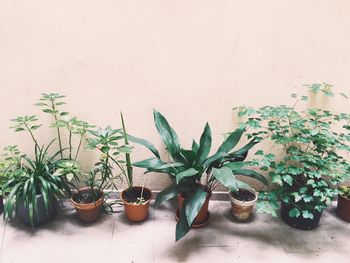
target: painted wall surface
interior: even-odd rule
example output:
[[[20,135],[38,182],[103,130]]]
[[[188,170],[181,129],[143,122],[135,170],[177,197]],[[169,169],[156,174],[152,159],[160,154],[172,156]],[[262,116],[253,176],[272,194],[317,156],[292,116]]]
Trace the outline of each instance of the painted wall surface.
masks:
[[[38,0],[32,1],[0,0],[0,146],[17,143],[23,151],[33,151],[29,136],[9,131],[10,119],[18,115],[37,114],[44,124],[50,119],[33,106],[42,92],[57,92],[67,95],[67,111],[97,125],[119,127],[119,111],[123,110],[130,133],[151,140],[158,147],[163,147],[153,124],[152,109],[156,109],[165,114],[185,146],[189,146],[193,137],[198,139],[207,120],[213,129],[214,146],[218,146],[225,132],[233,131],[237,121],[231,109],[235,106],[243,104],[257,106],[290,102],[290,93],[303,91],[303,83],[328,82],[345,92],[349,92],[350,74],[350,0],[263,0],[148,0]],[[161,189],[169,183],[167,176],[150,174],[147,178],[147,185],[154,189]],[[38,133],[42,143],[47,143],[54,134],[53,129],[43,128]],[[87,168],[96,161],[96,156],[87,150],[80,159]],[[136,147],[133,161],[149,157],[150,153],[142,147]],[[343,111],[349,110],[349,103],[338,101],[330,106]],[[137,169],[137,181],[142,182],[142,171]]]

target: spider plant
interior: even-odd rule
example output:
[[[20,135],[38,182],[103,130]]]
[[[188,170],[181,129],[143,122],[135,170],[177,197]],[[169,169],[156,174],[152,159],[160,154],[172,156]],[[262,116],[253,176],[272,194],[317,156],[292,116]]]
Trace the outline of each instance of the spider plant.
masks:
[[[13,212],[20,202],[22,202],[27,210],[31,225],[34,226],[34,217],[39,221],[38,204],[38,195],[42,195],[46,212],[49,213],[57,199],[64,198],[64,194],[63,189],[69,191],[67,186],[62,179],[63,178],[54,175],[54,170],[52,166],[55,158],[60,152],[57,153],[51,157],[48,156],[48,148],[52,145],[53,141],[47,146],[39,147],[36,143],[35,148],[34,160],[26,155],[22,156],[16,165],[18,169],[15,169],[11,179],[4,185],[4,189],[11,189],[6,201],[4,208],[4,218],[11,220],[13,217]]]

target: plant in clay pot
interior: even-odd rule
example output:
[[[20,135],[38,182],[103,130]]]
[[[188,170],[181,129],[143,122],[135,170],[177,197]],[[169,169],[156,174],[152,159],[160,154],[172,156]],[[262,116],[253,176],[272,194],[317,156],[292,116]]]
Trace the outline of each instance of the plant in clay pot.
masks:
[[[339,192],[338,199],[337,210],[336,210],[339,217],[345,221],[350,222],[350,186],[348,185],[343,186],[339,187]]]
[[[133,222],[137,222],[145,220],[147,218],[152,194],[151,190],[150,190],[144,186],[134,186],[133,181],[133,170],[131,162],[131,157],[132,147],[129,143],[124,120],[122,112],[120,116],[121,119],[122,129],[115,130],[115,133],[105,137],[99,137],[94,134],[95,138],[89,140],[89,144],[90,148],[95,148],[105,155],[107,160],[108,160],[109,166],[117,165],[120,171],[120,179],[125,178],[128,186],[128,188],[121,192],[120,196],[124,206],[126,215],[129,220]],[[124,160],[121,158],[124,154]]]
[[[173,183],[167,188],[157,195],[156,202],[156,206],[165,201],[176,197],[178,198],[179,206],[176,216],[178,220],[176,227],[176,241],[180,239],[187,234],[191,227],[199,227],[205,225],[209,220],[208,206],[212,191],[217,185],[222,184],[230,190],[234,192],[241,188],[249,188],[246,184],[236,178],[236,174],[247,176],[258,180],[267,185],[267,180],[261,175],[253,170],[245,169],[251,163],[244,161],[250,149],[258,142],[251,140],[248,144],[237,150],[233,150],[238,143],[245,130],[244,128],[239,128],[230,134],[213,155],[209,156],[212,141],[211,130],[207,123],[205,127],[198,144],[193,140],[191,149],[185,149],[181,147],[176,133],[162,114],[154,110],[154,120],[156,128],[171,158],[169,161],[162,160],[158,151],[151,143],[145,140],[129,136],[128,137],[131,141],[145,145],[156,157],[133,163],[133,166],[137,167],[146,168],[147,172],[155,172],[168,174],[172,179]]]
[[[301,229],[312,229],[318,226],[322,212],[337,194],[336,185],[346,179],[349,169],[349,164],[341,153],[349,151],[345,134],[337,132],[337,127],[349,116],[345,114],[335,114],[330,111],[317,108],[298,109],[300,102],[307,102],[310,97],[293,94],[294,101],[292,106],[281,105],[277,106],[266,106],[255,109],[243,106],[238,108],[238,117],[247,116],[245,124],[249,129],[248,137],[259,141],[264,140],[270,141],[275,148],[283,153],[282,158],[277,157],[271,153],[265,153],[261,149],[255,154],[263,157],[258,161],[263,171],[267,170],[272,182],[277,186],[270,191],[261,194],[261,200],[258,204],[258,212],[265,212],[276,216],[281,201],[281,217],[285,222],[293,227]],[[335,94],[330,90],[331,86],[327,84],[315,84],[308,86],[310,93],[314,96],[320,93],[325,96],[331,97]]]

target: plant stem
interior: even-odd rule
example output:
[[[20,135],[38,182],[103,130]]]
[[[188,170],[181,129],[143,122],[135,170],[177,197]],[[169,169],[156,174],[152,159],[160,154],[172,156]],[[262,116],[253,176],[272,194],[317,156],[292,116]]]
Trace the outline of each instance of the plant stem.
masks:
[[[62,144],[61,139],[60,128],[59,130],[58,120],[57,116],[55,112],[55,106],[53,100],[51,100],[51,106],[54,113],[53,113],[56,125],[57,132],[58,136],[58,139],[60,151],[61,158],[63,159]]]
[[[36,139],[35,139],[34,135],[32,131],[29,127],[27,123],[25,123],[25,126],[30,134],[36,146],[39,147],[39,146]]]
[[[72,132],[70,128],[69,131],[69,159],[72,160]]]
[[[76,153],[74,160],[74,164],[77,160],[78,156],[81,146],[83,138],[83,136],[81,136],[80,139],[78,147]]]

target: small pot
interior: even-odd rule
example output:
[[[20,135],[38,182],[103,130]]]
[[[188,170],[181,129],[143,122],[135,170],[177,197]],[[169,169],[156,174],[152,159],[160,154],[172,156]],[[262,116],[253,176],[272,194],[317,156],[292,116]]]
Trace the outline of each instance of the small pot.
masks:
[[[198,214],[195,218],[192,224],[192,227],[195,228],[199,226],[203,226],[208,222],[209,216],[208,208],[209,204],[209,201],[211,197],[211,193],[212,192],[208,193],[207,197],[203,205]],[[178,204],[178,213],[179,215],[182,208],[183,203],[185,199],[183,198],[182,194],[178,194],[177,196]]]
[[[229,193],[230,199],[231,200],[232,212],[235,218],[242,221],[246,220],[251,216],[254,206],[257,201],[257,197],[258,197],[257,193],[253,190],[243,189],[238,189],[241,190],[245,190],[251,192],[255,196],[254,200],[248,201],[242,201],[237,199],[233,197],[231,193]]]
[[[101,195],[101,197],[93,203],[89,203],[85,204],[74,201],[74,194],[71,200],[74,208],[76,209],[79,219],[84,222],[89,223],[95,222],[99,218],[102,211],[102,207],[104,200],[104,195],[103,191],[100,191]],[[90,189],[87,187],[85,188],[80,189],[80,192],[84,192]]]
[[[345,221],[350,222],[350,199],[347,198],[341,195],[338,195],[338,200],[337,207],[336,211],[339,217]]]
[[[125,208],[125,212],[128,219],[129,220],[133,222],[139,222],[144,220],[147,218],[151,199],[152,197],[152,191],[147,188],[138,186],[134,186],[134,187],[124,190],[121,194],[121,198]],[[142,197],[145,199],[145,202],[140,204],[134,203],[129,200],[130,196],[135,197],[141,197],[142,187],[143,189]]]
[[[57,212],[57,201],[56,199],[52,199],[51,203],[51,207],[47,210],[46,209],[44,199],[42,195],[38,194],[36,197],[37,205],[36,209],[37,213],[34,213],[33,218],[33,222],[31,222],[29,215],[29,210],[25,207],[24,202],[23,200],[19,199],[16,202],[16,217],[18,217],[22,222],[24,224],[28,226],[36,227],[42,225],[47,222],[51,220],[56,216]]]
[[[292,227],[303,230],[311,230],[316,228],[319,224],[322,213],[315,209],[312,212],[314,219],[304,218],[302,216],[296,217],[290,217],[289,215],[289,211],[294,208],[294,204],[286,204],[283,202],[281,202],[281,209],[280,214],[281,212],[281,217],[284,222]]]

